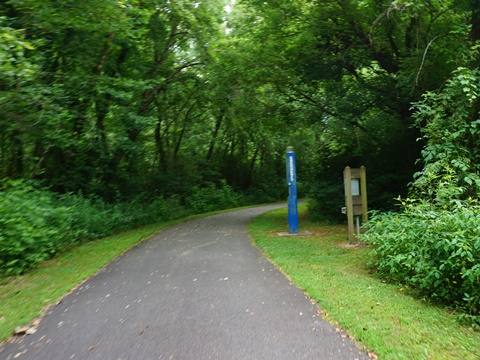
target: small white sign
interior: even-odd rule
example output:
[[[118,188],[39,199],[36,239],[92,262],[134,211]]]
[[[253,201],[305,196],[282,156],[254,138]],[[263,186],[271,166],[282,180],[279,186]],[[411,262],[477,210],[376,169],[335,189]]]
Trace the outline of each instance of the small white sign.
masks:
[[[351,179],[351,188],[352,196],[356,196],[360,195],[360,179],[356,178],[352,178],[354,179]]]

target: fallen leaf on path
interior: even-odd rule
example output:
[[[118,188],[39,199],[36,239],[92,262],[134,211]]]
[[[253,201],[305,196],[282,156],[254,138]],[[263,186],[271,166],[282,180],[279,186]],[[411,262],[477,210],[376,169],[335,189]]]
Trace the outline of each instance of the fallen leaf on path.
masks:
[[[36,320],[29,324],[24,326],[18,327],[15,329],[14,334],[18,336],[21,335],[30,335],[35,333],[40,323],[40,319],[36,319]]]

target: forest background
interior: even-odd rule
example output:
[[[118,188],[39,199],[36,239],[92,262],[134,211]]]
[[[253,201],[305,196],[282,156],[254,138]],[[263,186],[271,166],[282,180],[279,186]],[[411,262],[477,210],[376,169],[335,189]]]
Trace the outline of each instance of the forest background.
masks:
[[[76,244],[147,223],[207,211],[286,198],[284,154],[287,145],[296,147],[301,196],[310,198],[310,211],[324,221],[343,221],[343,167],[367,167],[369,207],[383,212],[374,214],[367,240],[373,247],[372,264],[384,277],[409,284],[435,299],[460,307],[475,321],[480,313],[480,250],[478,197],[480,186],[479,52],[480,4],[474,0],[299,0],[289,1],[227,0],[191,1],[169,0],[9,0],[0,2],[0,269],[2,276],[18,275],[59,251]]]

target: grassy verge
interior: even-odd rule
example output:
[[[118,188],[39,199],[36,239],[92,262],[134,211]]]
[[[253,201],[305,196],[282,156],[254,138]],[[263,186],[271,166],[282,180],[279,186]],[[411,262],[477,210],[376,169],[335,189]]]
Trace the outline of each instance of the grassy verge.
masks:
[[[301,208],[300,229],[310,231],[314,235],[306,237],[278,237],[277,232],[288,231],[286,224],[286,209],[270,212],[254,220],[250,226],[250,230],[255,242],[282,271],[311,297],[319,303],[324,313],[324,318],[342,328],[363,346],[375,352],[380,359],[480,359],[480,333],[459,324],[454,316],[446,310],[410,296],[400,287],[384,283],[373,276],[365,267],[368,248],[345,248],[347,240],[346,227],[337,225],[322,225],[310,222],[305,214],[305,208]]]
[[[14,278],[7,282],[0,283],[0,341],[4,340],[12,334],[15,328],[29,323],[40,315],[45,307],[56,302],[80,283],[98,271],[117,256],[143,240],[147,239],[156,232],[168,226],[186,219],[164,223],[154,224],[103,239],[86,243],[43,263],[40,267],[29,272],[25,275]]]

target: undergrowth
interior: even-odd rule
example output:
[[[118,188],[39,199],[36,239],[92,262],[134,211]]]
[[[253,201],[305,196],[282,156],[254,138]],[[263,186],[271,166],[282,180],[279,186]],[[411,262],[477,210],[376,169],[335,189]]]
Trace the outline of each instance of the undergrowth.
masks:
[[[159,196],[150,199],[146,197],[112,203],[108,203],[99,198],[88,198],[79,194],[57,194],[31,181],[12,181],[5,184],[0,189],[0,278],[15,276],[35,267],[45,260],[60,252],[82,243],[111,235],[148,224],[176,219],[189,215],[246,205],[249,200],[222,180],[219,185],[209,184],[194,187],[187,197],[173,196],[166,198]],[[257,200],[262,201],[260,196]]]
[[[404,202],[404,211],[400,213],[373,213],[368,224],[369,230],[363,237],[364,241],[373,247],[370,263],[384,279],[409,286],[420,295],[442,303],[453,308],[461,313],[460,317],[478,329],[480,326],[480,206],[458,206],[448,209],[435,208],[430,205]]]

